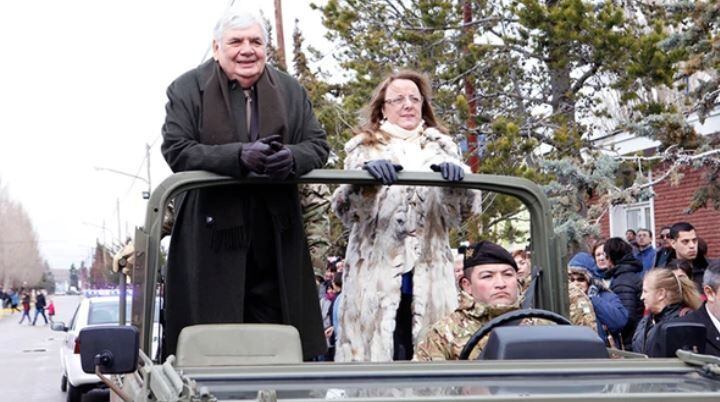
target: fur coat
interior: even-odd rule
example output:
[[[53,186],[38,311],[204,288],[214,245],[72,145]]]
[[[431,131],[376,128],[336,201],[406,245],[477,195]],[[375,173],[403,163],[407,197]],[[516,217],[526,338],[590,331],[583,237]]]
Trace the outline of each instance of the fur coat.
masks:
[[[393,336],[397,311],[401,296],[401,275],[413,270],[412,334],[415,345],[422,331],[457,308],[457,296],[453,271],[453,255],[449,242],[449,229],[459,227],[463,218],[480,209],[480,197],[477,191],[439,187],[389,186],[364,186],[342,185],[333,194],[332,209],[350,230],[343,281],[343,297],[339,309],[340,336],[336,344],[336,361],[391,361],[393,357]],[[457,145],[446,135],[433,128],[420,130],[419,136],[403,139],[380,132],[376,133],[376,142],[369,142],[366,134],[357,135],[345,145],[345,169],[360,169],[367,160],[386,159],[403,166],[405,171],[429,171],[431,164],[450,162],[462,166],[467,173],[471,170],[461,161]]]

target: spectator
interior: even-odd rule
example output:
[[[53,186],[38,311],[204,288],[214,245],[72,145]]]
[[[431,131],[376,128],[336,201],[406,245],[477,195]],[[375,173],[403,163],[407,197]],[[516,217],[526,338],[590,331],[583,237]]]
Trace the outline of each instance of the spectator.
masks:
[[[678,276],[671,270],[659,268],[649,271],[646,275],[643,282],[642,300],[649,314],[644,317],[637,326],[633,338],[633,352],[643,353],[651,357],[661,357],[661,347],[656,337],[662,325],[674,321],[701,306],[701,300],[693,282],[685,276]]]
[[[530,253],[523,249],[518,249],[512,252],[512,256],[516,263],[518,267],[517,274],[518,278],[521,282],[530,277],[531,271],[531,266]]]
[[[29,315],[30,309],[30,305],[31,299],[29,294],[28,293],[21,290],[22,296],[22,314],[23,314],[19,323],[21,325],[24,321],[26,317],[29,325],[31,324],[31,319]]]
[[[38,315],[42,315],[46,325],[48,324],[48,319],[45,313],[46,301],[44,293],[40,289],[36,296],[36,300],[35,304],[36,312],[33,320],[32,325],[36,325],[36,320],[37,322]]]
[[[628,229],[626,232],[625,237],[626,235],[626,240],[633,248],[637,248],[636,235],[636,231],[632,229]]]
[[[652,244],[652,232],[648,229],[642,228],[637,230],[636,242],[637,246],[636,251],[636,257],[641,260],[643,267],[643,274],[653,268],[655,263],[656,253],[655,249]]]
[[[605,241],[604,250],[609,263],[609,268],[605,273],[605,277],[610,280],[610,289],[620,298],[621,302],[628,312],[628,321],[624,328],[618,334],[612,334],[617,343],[618,348],[625,350],[632,350],[632,338],[636,327],[642,316],[644,307],[640,298],[642,287],[642,263],[633,255],[632,246],[618,236]]]
[[[609,263],[606,256],[604,248],[606,242],[602,241],[597,242],[592,250],[592,252],[597,268],[597,272],[592,272],[594,277],[599,278],[604,278],[605,274],[609,268]]]
[[[55,308],[54,301],[53,299],[49,299],[49,303],[47,309],[49,322],[52,323],[54,322],[54,317],[56,313]]]
[[[679,260],[675,259],[667,264],[666,266],[657,268],[664,268],[673,271],[676,275],[680,276],[684,276],[693,281],[692,265],[690,261],[684,260]]]
[[[614,347],[610,333],[619,333],[624,327],[628,320],[628,313],[617,295],[610,290],[605,283],[591,273],[597,272],[597,268],[593,259],[588,253],[581,252],[572,257],[568,265],[569,274],[571,282],[577,283],[590,299],[597,319],[597,330],[599,337],[605,341],[606,345]]]
[[[720,259],[709,264],[703,275],[703,291],[706,298],[705,304],[695,311],[688,314],[679,321],[684,322],[691,322],[703,324],[706,328],[706,340],[704,353],[720,357]]]
[[[656,254],[655,267],[664,267],[668,263],[673,251],[671,243],[670,232],[670,227],[665,225],[661,230],[658,236],[657,241],[657,247]]]
[[[698,289],[702,290],[702,280],[704,271],[708,264],[705,254],[699,252],[699,240],[694,228],[690,223],[684,222],[679,222],[672,225],[670,230],[671,244],[674,252],[669,261],[676,259],[690,261],[693,266],[693,277]],[[703,251],[707,251],[706,246]]]

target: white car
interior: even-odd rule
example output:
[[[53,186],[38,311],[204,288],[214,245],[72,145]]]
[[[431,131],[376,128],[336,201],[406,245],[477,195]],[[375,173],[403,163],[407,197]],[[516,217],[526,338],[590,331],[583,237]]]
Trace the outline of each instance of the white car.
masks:
[[[89,294],[87,292],[78,305],[70,323],[56,322],[52,325],[52,330],[67,332],[60,350],[60,354],[62,371],[61,386],[62,391],[67,391],[67,402],[80,402],[84,393],[104,385],[95,374],[86,374],[82,369],[80,351],[79,334],[82,329],[89,326],[107,325],[118,324],[119,320],[119,298],[118,294],[110,295],[106,292],[97,292]],[[159,327],[157,323],[157,308],[156,311],[152,349],[154,354],[156,352],[159,338]],[[127,296],[126,321],[130,322],[131,302],[131,297]]]

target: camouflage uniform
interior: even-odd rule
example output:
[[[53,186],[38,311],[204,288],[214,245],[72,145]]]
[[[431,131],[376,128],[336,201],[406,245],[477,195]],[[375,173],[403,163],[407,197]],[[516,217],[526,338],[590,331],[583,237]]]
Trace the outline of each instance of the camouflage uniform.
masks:
[[[587,326],[597,333],[597,320],[591,300],[583,290],[577,285],[571,282],[569,285],[569,300],[570,304],[569,309],[570,320],[573,325],[582,326]]]
[[[330,225],[329,216],[331,191],[328,186],[324,184],[304,184],[299,187],[300,199],[303,215],[303,219],[312,263],[315,275],[323,276],[327,265],[327,253],[330,246],[329,240],[330,236]]]
[[[519,303],[505,306],[493,306],[475,302],[471,295],[462,290],[459,295],[459,306],[453,313],[431,326],[416,348],[413,360],[418,361],[447,360],[457,360],[463,348],[473,334],[489,321],[505,313],[519,309]],[[468,357],[473,360],[478,356],[490,338],[487,336],[480,340],[475,348]],[[522,321],[519,325],[548,325],[550,321],[534,318],[529,318]]]

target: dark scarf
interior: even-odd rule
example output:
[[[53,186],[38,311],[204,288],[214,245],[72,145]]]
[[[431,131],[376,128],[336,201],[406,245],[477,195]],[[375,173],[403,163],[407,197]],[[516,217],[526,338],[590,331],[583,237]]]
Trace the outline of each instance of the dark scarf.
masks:
[[[244,123],[238,123],[235,118],[230,99],[230,82],[227,76],[216,61],[211,61],[213,64],[211,73],[206,83],[202,99],[202,123],[199,131],[201,144],[216,145],[238,142],[250,142],[250,136]],[[259,121],[258,132],[260,138],[275,134],[280,134],[286,144],[289,139],[287,127],[287,116],[283,100],[284,95],[275,72],[270,67],[266,66],[262,75],[256,83],[253,98],[256,103],[254,120]]]

